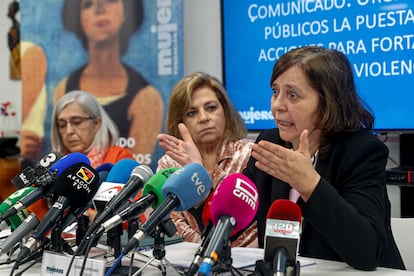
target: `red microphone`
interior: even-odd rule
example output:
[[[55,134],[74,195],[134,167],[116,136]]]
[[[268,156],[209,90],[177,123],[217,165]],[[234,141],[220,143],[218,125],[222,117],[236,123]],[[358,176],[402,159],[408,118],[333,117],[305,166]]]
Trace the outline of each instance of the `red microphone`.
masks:
[[[273,262],[273,273],[278,273],[278,275],[286,275],[287,267],[296,267],[296,261],[297,251],[301,228],[302,214],[299,205],[287,199],[278,199],[273,202],[267,213],[264,250],[264,262]]]
[[[211,203],[212,197],[214,193],[212,191],[207,198],[204,203],[202,214],[202,222],[205,228],[209,223],[212,223],[211,212]]]
[[[211,217],[211,203],[213,192],[211,192],[206,200],[205,200],[202,212],[202,221],[204,228],[201,234],[201,242],[194,255],[193,261],[187,270],[186,270],[184,275],[189,276],[195,275],[202,261],[207,247],[210,242],[212,235],[214,231],[213,223]]]

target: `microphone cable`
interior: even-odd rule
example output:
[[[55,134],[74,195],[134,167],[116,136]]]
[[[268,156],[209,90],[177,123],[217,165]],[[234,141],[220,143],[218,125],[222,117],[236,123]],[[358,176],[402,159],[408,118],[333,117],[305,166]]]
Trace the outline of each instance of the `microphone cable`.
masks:
[[[95,235],[95,231],[88,237],[90,238],[86,245],[85,250],[84,261],[83,259],[81,271],[80,275],[82,275],[83,272],[86,265],[87,257],[96,237]],[[77,249],[72,256],[72,257],[69,263],[68,268],[66,275],[67,276],[69,276],[70,271],[73,265],[73,263],[76,258],[77,255],[78,257],[79,246]]]
[[[37,257],[32,263],[27,266],[22,270],[15,274],[15,276],[20,276],[30,268],[41,260],[42,260],[42,258],[43,252],[36,252],[29,256],[30,259]],[[27,263],[29,261],[28,259]],[[12,275],[11,273],[10,275]]]
[[[91,238],[86,248],[85,252],[85,256],[83,260],[81,270],[79,275],[83,275],[84,270],[86,265],[86,263],[88,259],[87,257],[94,243],[95,237],[96,239],[95,231],[91,234]],[[69,273],[69,268],[68,271]]]
[[[89,236],[85,235],[81,240],[78,247],[77,248],[74,252],[68,266],[68,270],[67,271],[66,276],[69,276],[70,271],[73,265],[75,259],[77,255],[78,257],[80,253],[81,255],[83,250],[85,253],[84,255],[86,260],[90,250],[93,244],[94,244],[95,238],[99,238],[99,236],[95,236],[95,233],[97,229],[94,229],[94,230]],[[93,207],[97,210],[96,206],[93,200],[91,202]],[[76,220],[83,219],[81,214]],[[81,244],[85,246],[80,247]],[[84,266],[85,265],[81,266],[84,267]],[[83,211],[82,214],[84,213]]]
[[[9,276],[13,276],[14,271],[20,267],[18,266],[26,263],[36,258],[33,262],[33,263],[24,268],[22,271],[18,272],[15,276],[20,275],[42,259],[44,251],[44,248],[50,243],[50,239],[46,237],[42,239],[41,244],[38,251],[33,252],[30,254],[25,258],[19,261],[16,259]]]
[[[105,276],[110,276],[115,269],[121,264],[122,259],[126,254],[127,253],[121,252],[117,259],[115,261],[109,269],[105,274]]]

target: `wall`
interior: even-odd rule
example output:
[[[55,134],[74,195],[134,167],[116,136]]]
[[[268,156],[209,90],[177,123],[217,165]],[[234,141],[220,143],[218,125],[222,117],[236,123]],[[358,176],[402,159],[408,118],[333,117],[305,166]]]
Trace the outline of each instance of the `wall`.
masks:
[[[184,0],[185,4],[184,9],[184,53],[184,75],[195,71],[205,71],[222,80],[221,40],[221,25],[220,4],[220,0]]]
[[[221,29],[220,0],[184,0],[184,31],[185,35],[184,40],[184,75],[199,70],[208,72],[222,80],[221,37]],[[8,77],[8,64],[9,52],[7,46],[6,39],[0,39],[5,42],[0,44],[0,62],[1,66],[0,71],[0,101],[9,101],[21,102],[21,85],[20,81],[11,81]],[[390,150],[390,158],[387,167],[393,167],[398,166],[392,160],[399,161],[399,153],[398,134],[394,133],[389,135],[388,139],[386,143]],[[4,0],[0,2],[0,34],[7,39],[7,31],[12,22],[5,16],[7,13],[7,8],[10,1]],[[400,212],[399,205],[399,187],[388,186],[389,194],[392,201],[392,216],[399,216]],[[251,133],[250,136],[255,138],[255,133]]]
[[[199,0],[187,0],[184,4],[185,38],[184,49],[185,53],[184,60],[184,75],[196,71],[206,71],[222,80],[221,44],[220,19],[220,0],[211,0],[207,1]],[[4,38],[0,44],[0,62],[1,66],[0,71],[0,101],[13,101],[17,103],[21,103],[21,81],[10,81],[8,74],[8,69],[9,51],[7,45],[7,34],[8,30],[11,25],[11,21],[7,16],[8,5],[12,0],[4,0],[0,2],[0,33]]]
[[[8,7],[10,0],[4,0],[0,2],[0,35],[2,36],[0,46],[0,102],[5,102],[9,101],[17,104],[21,104],[21,82],[14,80],[10,80],[9,75],[9,59],[10,53],[7,42],[7,34],[9,29],[12,24],[10,19],[7,17]],[[21,119],[21,114],[18,114],[18,121],[22,120]]]

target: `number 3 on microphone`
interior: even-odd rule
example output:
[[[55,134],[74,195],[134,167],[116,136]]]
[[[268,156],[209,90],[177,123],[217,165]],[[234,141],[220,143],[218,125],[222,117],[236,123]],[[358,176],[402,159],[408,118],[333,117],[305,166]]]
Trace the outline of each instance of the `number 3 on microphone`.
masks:
[[[39,164],[43,167],[47,168],[57,160],[57,156],[53,153],[49,153],[49,154],[42,158],[39,162]]]

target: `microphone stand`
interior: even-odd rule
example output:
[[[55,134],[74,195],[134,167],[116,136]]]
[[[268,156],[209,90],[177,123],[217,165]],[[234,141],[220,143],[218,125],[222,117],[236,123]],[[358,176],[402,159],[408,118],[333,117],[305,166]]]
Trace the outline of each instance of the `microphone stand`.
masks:
[[[62,238],[63,227],[62,226],[62,221],[59,221],[57,225],[51,232],[51,244],[49,249],[54,252],[61,253],[65,251],[66,252],[71,255],[75,254],[73,250],[67,241]]]
[[[255,264],[255,270],[253,274],[253,275],[258,276],[274,275],[273,266],[273,264],[269,262],[265,262],[264,260],[257,260]],[[298,259],[293,265],[291,262],[287,265],[287,270],[286,275],[291,276],[299,276],[300,274],[300,263]]]
[[[226,272],[230,272],[232,276],[233,275],[243,275],[242,273],[232,266],[231,249],[228,240],[223,247],[218,259],[217,264],[212,267],[211,272],[214,274],[220,274]]]
[[[54,252],[56,252],[61,253],[63,249],[61,234],[62,232],[62,227],[61,223],[57,223],[59,224],[52,230],[51,235],[51,247],[50,249]]]
[[[122,228],[122,224],[120,224],[107,232],[107,244],[113,248],[114,250],[114,254],[115,258],[119,257],[121,253],[121,236],[123,233]]]
[[[154,240],[153,256],[138,270],[132,275],[135,276],[141,275],[142,271],[155,260],[159,261],[158,267],[160,270],[163,276],[165,276],[167,272],[166,269],[167,264],[172,267],[171,263],[165,258],[166,253],[165,248],[165,234],[170,237],[171,237],[176,233],[176,229],[170,218],[166,219],[168,220],[163,221],[160,225],[156,227],[153,234]]]

